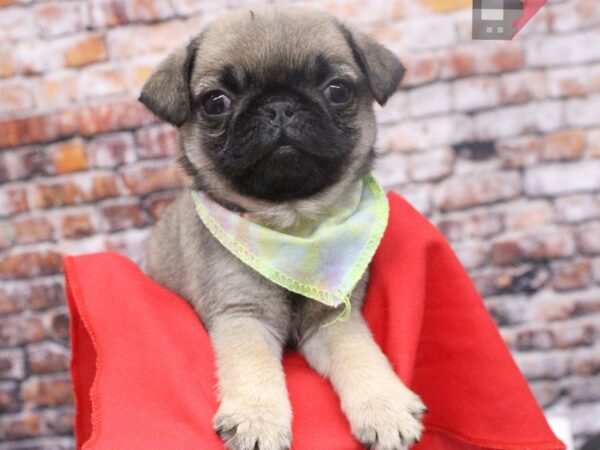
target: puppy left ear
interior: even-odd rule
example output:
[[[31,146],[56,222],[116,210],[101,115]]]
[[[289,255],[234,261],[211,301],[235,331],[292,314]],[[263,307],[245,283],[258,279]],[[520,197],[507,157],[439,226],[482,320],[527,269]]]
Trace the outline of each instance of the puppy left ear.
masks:
[[[384,105],[389,98],[397,89],[405,73],[405,68],[394,53],[364,33],[346,25],[338,23],[338,26],[346,39],[353,53],[355,60],[367,78],[369,86],[374,98],[380,105]]]
[[[160,64],[143,86],[139,99],[149,110],[162,119],[178,127],[184,124],[190,115],[191,107],[190,90],[189,85],[197,44],[195,38],[186,45],[175,49]]]

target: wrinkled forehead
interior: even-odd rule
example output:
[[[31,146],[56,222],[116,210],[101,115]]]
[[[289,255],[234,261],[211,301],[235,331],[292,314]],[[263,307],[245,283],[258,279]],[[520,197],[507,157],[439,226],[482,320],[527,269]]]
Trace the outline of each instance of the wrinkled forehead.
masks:
[[[360,71],[355,62],[350,47],[339,28],[331,17],[322,13],[294,8],[283,9],[271,8],[267,10],[239,11],[214,22],[202,34],[199,38],[192,79],[193,90],[197,92],[216,83],[229,85],[234,89],[236,84],[251,83],[259,84],[276,82],[284,84],[310,80],[317,82],[333,74],[346,76],[354,80],[360,76]]]

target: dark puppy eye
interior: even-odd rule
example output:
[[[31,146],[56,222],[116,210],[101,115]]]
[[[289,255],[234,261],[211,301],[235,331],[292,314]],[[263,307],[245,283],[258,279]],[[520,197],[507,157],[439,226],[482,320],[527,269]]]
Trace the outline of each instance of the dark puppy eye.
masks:
[[[325,89],[324,94],[332,103],[340,105],[349,102],[352,97],[352,91],[350,87],[344,82],[339,80],[333,80]]]
[[[216,91],[208,92],[203,98],[202,101],[202,109],[207,115],[211,115],[215,116],[224,114],[230,110],[231,106],[231,99],[222,91]]]

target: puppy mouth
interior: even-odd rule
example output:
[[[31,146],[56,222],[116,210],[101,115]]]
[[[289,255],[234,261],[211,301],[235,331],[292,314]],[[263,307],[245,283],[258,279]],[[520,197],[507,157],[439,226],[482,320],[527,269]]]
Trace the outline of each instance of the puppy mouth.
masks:
[[[281,156],[285,157],[297,155],[302,151],[293,146],[288,144],[284,144],[279,146],[272,152],[273,157],[274,156]]]

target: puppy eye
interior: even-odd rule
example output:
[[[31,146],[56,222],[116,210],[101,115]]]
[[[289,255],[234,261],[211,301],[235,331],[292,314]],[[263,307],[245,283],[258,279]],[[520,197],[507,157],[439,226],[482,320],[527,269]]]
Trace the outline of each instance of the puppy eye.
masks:
[[[334,104],[344,104],[348,102],[352,97],[352,91],[350,87],[345,83],[338,80],[334,80],[327,86],[324,92],[325,96]]]
[[[215,115],[213,116],[221,115],[227,112],[231,107],[231,100],[224,92],[220,91],[212,91],[205,95],[202,101],[202,108],[204,112],[208,115]]]

